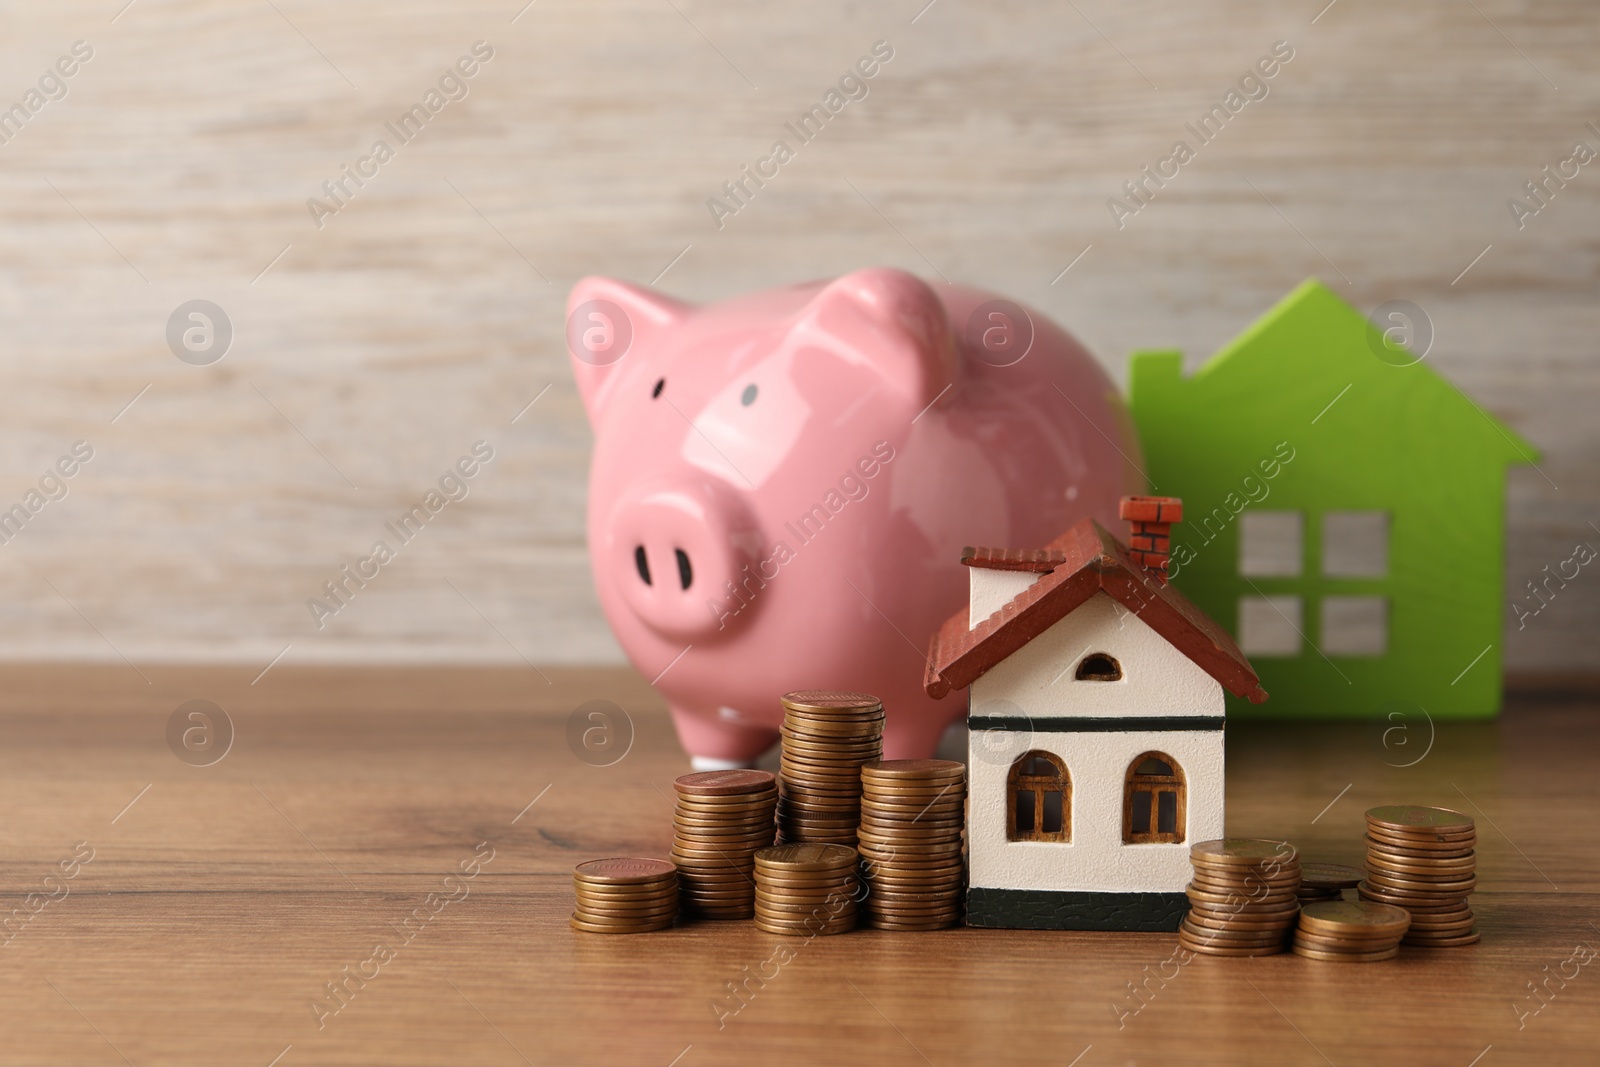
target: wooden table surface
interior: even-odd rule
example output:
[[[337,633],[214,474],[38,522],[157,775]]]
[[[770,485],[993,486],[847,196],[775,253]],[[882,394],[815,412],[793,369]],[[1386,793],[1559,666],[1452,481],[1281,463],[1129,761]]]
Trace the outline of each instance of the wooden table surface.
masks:
[[[659,701],[628,671],[432,670],[275,669],[252,686],[253,669],[146,669],[150,685],[126,668],[8,668],[0,679],[0,890],[12,917],[3,934],[4,1064],[669,1064],[956,1063],[1483,1064],[1591,1062],[1600,1028],[1600,963],[1580,965],[1599,946],[1600,834],[1589,817],[1600,807],[1600,720],[1581,686],[1518,693],[1499,724],[1235,725],[1229,729],[1228,832],[1289,837],[1311,858],[1358,862],[1363,809],[1383,801],[1455,805],[1478,818],[1480,945],[1363,966],[1288,957],[1172,963],[1173,935],[978,931],[897,934],[869,931],[808,941],[762,935],[746,922],[696,924],[633,938],[585,936],[568,929],[571,866],[589,857],[667,852],[672,778],[688,769]],[[223,707],[235,730],[231,749],[209,768],[180,762],[164,739],[175,707],[197,697]],[[592,699],[613,700],[632,719],[632,748],[609,768],[582,763],[565,741],[569,714]],[[335,1013],[313,1009],[329,983],[357,970],[370,975]],[[794,956],[740,1005],[727,986],[765,969],[781,946]],[[1171,975],[1138,1005],[1128,988],[1152,973]],[[1527,986],[1559,972],[1542,1001]],[[459,872],[475,855],[487,859],[471,879]]]

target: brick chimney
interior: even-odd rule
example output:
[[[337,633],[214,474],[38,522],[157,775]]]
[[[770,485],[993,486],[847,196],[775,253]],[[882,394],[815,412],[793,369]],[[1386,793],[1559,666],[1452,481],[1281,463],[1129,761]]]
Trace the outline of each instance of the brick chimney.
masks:
[[[1170,554],[1170,526],[1182,520],[1182,503],[1179,498],[1150,496],[1128,496],[1121,499],[1118,517],[1131,522],[1130,557],[1145,568],[1158,581],[1165,582]]]

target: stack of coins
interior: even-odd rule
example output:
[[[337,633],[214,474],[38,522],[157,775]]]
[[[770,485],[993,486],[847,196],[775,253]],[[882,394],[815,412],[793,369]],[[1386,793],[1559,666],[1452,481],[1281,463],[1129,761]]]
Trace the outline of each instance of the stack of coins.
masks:
[[[1226,839],[1199,843],[1190,848],[1194,877],[1186,891],[1191,906],[1179,929],[1180,944],[1191,951],[1220,956],[1263,956],[1282,952],[1299,910],[1296,894],[1301,876],[1296,848],[1287,842],[1243,839]]]
[[[1404,805],[1373,808],[1367,812],[1367,876],[1357,889],[1364,900],[1400,906],[1411,913],[1411,924],[1405,936],[1406,945],[1445,947],[1471,944],[1480,940],[1467,899],[1475,885],[1475,822],[1470,816],[1443,808]]]
[[[823,843],[799,843],[774,846],[755,853],[755,926],[768,933],[803,936],[843,933],[856,926],[858,893],[857,870],[859,858],[855,849],[842,845]]]
[[[674,864],[663,860],[644,858],[609,858],[584,862],[574,869],[575,910],[570,923],[575,930],[594,933],[637,933],[666,929],[673,925],[678,913],[678,878]]]
[[[944,928],[958,922],[963,882],[962,841],[966,789],[964,764],[952,761],[924,759],[872,762],[862,766],[860,845],[869,891],[866,901],[869,923],[881,929],[924,930]]]
[[[677,792],[672,857],[677,866],[682,900],[686,910],[699,917],[714,919],[745,919],[753,916],[754,894],[753,868],[755,851],[772,845],[775,837],[774,813],[777,800],[777,782],[770,772],[754,770],[727,770],[692,773],[679,777],[674,784]]]
[[[1333,961],[1371,962],[1393,958],[1410,923],[1410,916],[1403,908],[1362,901],[1326,901],[1307,905],[1301,911],[1293,948],[1294,953],[1308,958]]]
[[[781,791],[777,817],[783,842],[818,842],[855,846],[860,815],[861,765],[880,758],[884,712],[880,700],[868,694],[830,691],[799,691],[782,697],[786,717],[782,726]]]
[[[1341,900],[1345,889],[1356,888],[1365,876],[1365,872],[1359,868],[1344,865],[1315,862],[1304,862],[1301,866],[1301,879],[1296,898],[1302,907],[1312,903]]]

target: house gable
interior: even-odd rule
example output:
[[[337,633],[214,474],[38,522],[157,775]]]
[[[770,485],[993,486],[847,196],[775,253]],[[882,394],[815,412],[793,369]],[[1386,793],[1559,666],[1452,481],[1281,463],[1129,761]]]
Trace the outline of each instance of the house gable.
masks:
[[[1222,716],[1224,709],[1223,687],[1191,659],[1105,592],[1098,592],[975,681],[971,688],[970,714],[974,716],[1026,716],[1032,719],[1064,717]],[[1116,681],[1079,680],[1074,676],[1085,656],[1099,653],[1115,658],[1123,677]]]

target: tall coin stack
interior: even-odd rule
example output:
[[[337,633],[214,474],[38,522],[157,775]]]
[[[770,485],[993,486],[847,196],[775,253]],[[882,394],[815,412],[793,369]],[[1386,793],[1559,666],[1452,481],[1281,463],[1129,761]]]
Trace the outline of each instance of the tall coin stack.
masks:
[[[862,791],[859,851],[864,861],[869,892],[865,901],[871,926],[882,929],[925,930],[944,928],[958,922],[963,883],[962,843],[966,790],[965,766],[960,762],[922,759],[873,762],[861,766]]]
[[[753,917],[755,852],[773,844],[775,835],[774,815],[777,799],[776,779],[770,772],[754,770],[723,770],[686,774],[675,780],[676,800],[672,857],[677,866],[682,902],[694,916],[712,919],[743,919]]]
[[[673,925],[679,910],[678,881],[675,865],[659,859],[619,857],[589,861],[578,865],[574,870],[575,910],[570,922],[574,929],[594,933],[638,933],[665,929]]]
[[[855,928],[858,911],[859,884],[857,878],[859,857],[855,849],[842,845],[823,843],[795,843],[762,849],[755,854],[755,926],[768,933],[803,936],[843,933]]]
[[[1225,839],[1199,843],[1190,848],[1194,877],[1186,891],[1191,906],[1179,929],[1179,943],[1190,951],[1221,956],[1263,956],[1283,952],[1300,910],[1296,899],[1301,873],[1296,849],[1287,842],[1243,839]]]
[[[880,759],[884,712],[880,700],[868,694],[831,691],[797,691],[782,697],[785,716],[781,732],[781,794],[778,806],[778,825],[783,842],[818,842],[855,846],[860,815],[861,765]]]
[[[1362,899],[1402,907],[1411,914],[1411,924],[1404,937],[1404,944],[1431,947],[1449,947],[1476,943],[1479,939],[1467,898],[1475,886],[1475,821],[1469,816],[1449,809],[1408,805],[1376,807],[1367,812],[1367,876],[1357,889]]]

